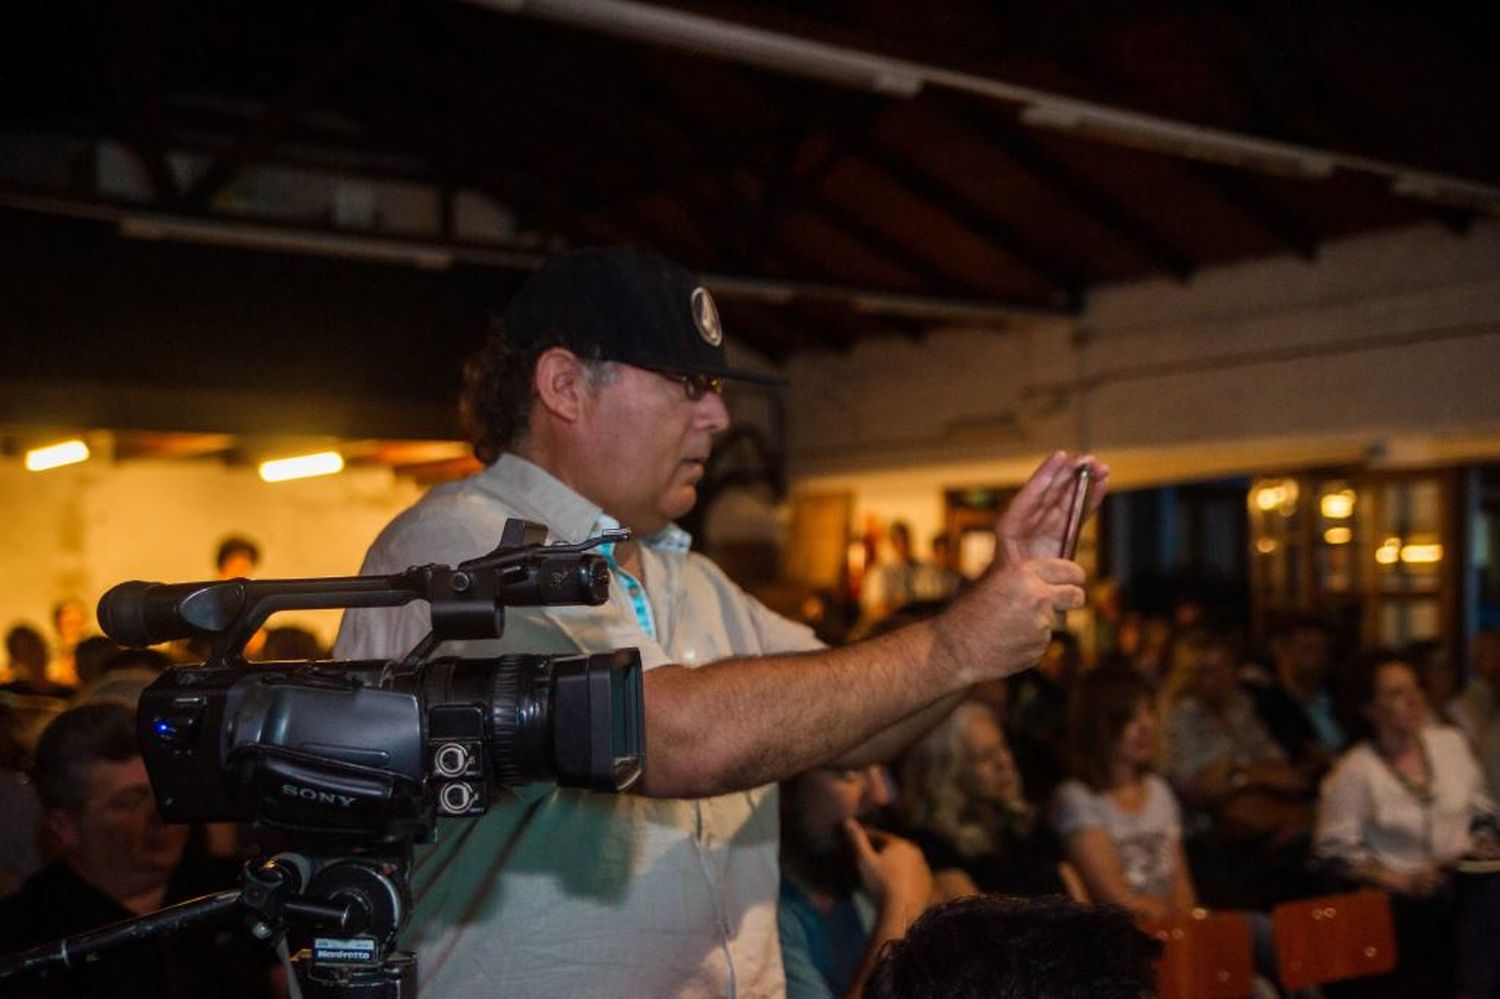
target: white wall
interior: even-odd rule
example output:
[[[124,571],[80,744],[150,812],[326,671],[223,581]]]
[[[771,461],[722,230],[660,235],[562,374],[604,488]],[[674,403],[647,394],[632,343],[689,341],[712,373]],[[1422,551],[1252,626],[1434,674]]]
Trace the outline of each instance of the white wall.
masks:
[[[215,462],[92,462],[40,473],[27,472],[14,458],[0,461],[0,629],[27,619],[50,634],[50,606],[62,597],[79,596],[92,608],[103,591],[123,580],[190,581],[214,578],[214,553],[219,541],[229,533],[245,534],[263,547],[259,575],[265,578],[353,574],[357,571],[365,550],[386,521],[418,497],[420,489],[383,468],[353,468],[338,476],[275,484],[261,483],[253,468],[230,468]],[[307,611],[276,615],[273,624],[303,624],[331,643],[337,627],[338,611]]]
[[[887,340],[864,344],[846,354],[806,354],[790,364],[790,460],[796,489],[853,489],[860,509],[928,522],[940,505],[943,487],[1016,483],[1043,454],[1057,447],[1095,450],[1114,467],[1117,485],[1136,485],[1319,463],[1441,464],[1500,457],[1500,224],[1480,223],[1465,237],[1432,225],[1329,243],[1314,262],[1290,256],[1205,270],[1184,285],[1166,279],[1101,289],[1077,320],[1021,321],[1001,330],[949,329],[917,342]]]

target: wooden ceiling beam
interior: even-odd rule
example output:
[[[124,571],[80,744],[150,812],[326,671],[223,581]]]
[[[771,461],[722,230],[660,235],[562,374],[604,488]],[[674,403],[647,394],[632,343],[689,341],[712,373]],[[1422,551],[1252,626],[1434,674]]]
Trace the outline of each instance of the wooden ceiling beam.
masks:
[[[877,148],[872,145],[859,148],[858,154],[915,197],[937,208],[959,226],[1016,261],[1053,289],[1058,303],[1075,309],[1082,300],[1085,282],[1075,269],[1041,250],[992,218],[981,218],[982,209],[914,165],[893,154]]]
[[[1238,170],[1195,162],[1188,164],[1191,173],[1200,183],[1213,189],[1216,194],[1269,235],[1304,259],[1315,260],[1318,253],[1319,238],[1300,218],[1277,202],[1254,181]]]
[[[1128,242],[1137,251],[1180,281],[1189,280],[1197,264],[1108,193],[1076,174],[1038,146],[1034,137],[1022,133],[1019,125],[1005,123],[991,113],[981,112],[975,105],[975,98],[957,95],[944,106],[966,125],[1056,196],[1090,218],[1098,225]],[[985,112],[993,107],[986,103]]]

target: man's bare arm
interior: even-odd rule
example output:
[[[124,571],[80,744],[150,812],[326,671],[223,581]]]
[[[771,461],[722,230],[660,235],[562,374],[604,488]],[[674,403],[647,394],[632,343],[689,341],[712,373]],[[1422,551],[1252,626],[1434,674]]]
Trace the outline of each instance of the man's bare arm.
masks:
[[[1007,675],[1034,664],[1045,648],[1056,611],[1083,606],[1083,571],[1074,563],[1058,559],[1036,559],[995,569],[939,616],[855,645],[813,653],[732,659],[693,669],[667,665],[648,672],[645,681],[647,764],[641,792],[660,797],[700,797],[759,786],[837,760],[925,708],[980,681]]]
[[[890,762],[925,735],[940,722],[967,696],[968,688],[963,688],[923,707],[830,761],[829,766],[844,769],[856,769]]]

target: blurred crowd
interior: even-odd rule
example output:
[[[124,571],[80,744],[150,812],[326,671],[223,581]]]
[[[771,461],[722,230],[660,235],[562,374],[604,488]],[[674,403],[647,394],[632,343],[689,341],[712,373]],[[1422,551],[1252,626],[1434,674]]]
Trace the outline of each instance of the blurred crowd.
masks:
[[[1096,602],[1097,628],[1087,639],[1059,629],[1036,668],[980,687],[890,767],[809,771],[781,786],[781,942],[790,996],[965,994],[961,970],[980,960],[977,982],[1014,981],[1023,996],[1046,976],[1058,995],[1139,995],[1150,988],[1154,941],[1133,927],[1161,925],[1201,907],[1246,913],[1255,934],[1257,986],[1265,996],[1281,993],[1266,913],[1281,902],[1357,887],[1379,888],[1392,899],[1400,962],[1390,975],[1326,987],[1326,995],[1491,996],[1500,984],[1500,963],[1490,942],[1500,925],[1500,633],[1480,633],[1462,661],[1431,642],[1400,650],[1341,648],[1327,623],[1311,616],[1283,619],[1258,647],[1239,629],[1216,627],[1211,598],[1185,597],[1171,616],[1141,616],[1113,592]],[[125,649],[89,631],[89,609],[70,599],[54,608],[50,633],[24,622],[9,627],[0,686],[0,950],[14,950],[236,884],[242,844],[234,828],[172,828],[160,822],[135,742],[132,708],[141,691],[165,666],[202,660],[204,651],[182,644],[150,650]],[[74,994],[271,995],[281,988],[272,956],[235,934],[183,939],[105,964],[69,986]],[[873,635],[934,612],[963,587],[955,567],[916,561],[905,530],[891,534],[897,560],[874,568],[858,636]],[[257,638],[256,661],[324,659],[315,637],[299,629],[272,629]],[[253,545],[233,538],[219,553],[221,577],[250,575],[259,556]],[[1007,947],[954,949],[971,934],[1003,934]],[[1021,943],[1069,958],[1037,966]]]
[[[32,623],[15,621],[5,631],[5,657],[0,674],[0,955],[45,943],[238,885],[246,842],[235,825],[183,826],[162,823],[136,742],[135,707],[142,691],[169,665],[203,662],[207,649],[188,640],[148,649],[126,648],[92,631],[93,614],[82,601],[67,598],[53,608],[50,634]],[[233,926],[174,933],[154,944],[121,949],[67,977],[5,983],[6,996],[221,996],[253,999],[284,994],[284,983],[273,952]],[[263,630],[246,653],[254,662],[326,659],[316,635],[300,627]],[[220,579],[250,576],[259,560],[259,549],[245,538],[227,538],[216,553]]]
[[[1185,594],[1169,616],[1137,614],[1106,583],[1089,640],[1060,629],[1036,668],[973,691],[969,699],[890,768],[809,773],[783,786],[783,941],[793,995],[858,995],[871,956],[928,907],[985,892],[1126,909],[1144,926],[1159,926],[1201,907],[1245,913],[1253,931],[1258,995],[1281,993],[1268,913],[1283,902],[1363,887],[1390,895],[1399,959],[1393,973],[1323,987],[1328,996],[1494,996],[1500,986],[1500,961],[1491,942],[1500,928],[1500,853],[1496,805],[1500,789],[1500,633],[1481,632],[1462,661],[1431,641],[1402,649],[1341,647],[1329,623],[1308,615],[1278,620],[1259,646],[1240,628],[1218,626],[1212,597]],[[923,578],[908,551],[898,572],[875,568],[881,599],[868,601],[856,635],[873,634],[936,610],[951,593],[890,600],[894,580]]]

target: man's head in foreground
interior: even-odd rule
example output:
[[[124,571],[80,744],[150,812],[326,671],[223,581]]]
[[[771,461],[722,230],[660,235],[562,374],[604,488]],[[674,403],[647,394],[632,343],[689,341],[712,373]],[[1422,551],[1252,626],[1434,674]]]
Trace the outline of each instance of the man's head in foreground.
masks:
[[[1129,913],[1117,907],[1081,905],[1060,896],[1037,898],[971,895],[929,910],[908,930],[905,938],[888,945],[863,993],[866,999],[1139,999],[1156,994],[1155,964],[1161,945],[1138,928]]]
[[[489,465],[506,450],[535,462],[641,535],[656,531],[692,509],[714,438],[730,422],[721,395],[724,379],[771,382],[776,379],[729,368],[717,311],[710,293],[684,268],[660,257],[624,246],[578,250],[553,259],[528,278],[512,300],[504,316],[466,370],[463,409],[479,459]]]
[[[48,828],[59,845],[63,857],[81,877],[125,906],[163,888],[182,856],[189,829],[185,826],[162,823],[135,737],[133,712],[118,703],[93,703],[68,710],[50,722],[39,738],[33,776]]]

